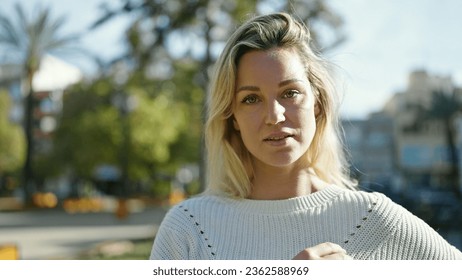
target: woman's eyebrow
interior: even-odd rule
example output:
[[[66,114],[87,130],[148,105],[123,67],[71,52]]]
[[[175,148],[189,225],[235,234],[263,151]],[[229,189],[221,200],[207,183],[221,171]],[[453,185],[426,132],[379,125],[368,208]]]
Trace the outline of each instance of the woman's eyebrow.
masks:
[[[279,83],[279,87],[281,87],[285,86],[289,84],[296,83],[302,83],[305,81],[298,79],[287,79],[289,80],[285,80]]]

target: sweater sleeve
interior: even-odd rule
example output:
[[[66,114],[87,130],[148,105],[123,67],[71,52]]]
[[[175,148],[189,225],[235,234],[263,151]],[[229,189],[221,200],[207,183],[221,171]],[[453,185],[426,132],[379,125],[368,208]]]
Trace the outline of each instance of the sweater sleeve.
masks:
[[[192,234],[190,224],[187,218],[181,210],[181,206],[177,205],[169,210],[165,216],[156,234],[150,256],[150,259],[171,260],[184,260],[190,258],[191,250],[194,245],[194,240],[192,240]]]
[[[403,207],[390,201],[390,212],[396,213],[396,218],[392,232],[381,244],[377,249],[374,259],[388,259],[397,260],[401,259],[408,260],[437,260],[462,259],[462,254],[458,249],[451,245],[431,227],[422,220],[408,211]]]
[[[174,260],[202,259],[208,256],[207,251],[208,247],[204,243],[204,239],[201,239],[201,232],[198,226],[200,224],[191,219],[195,216],[188,210],[187,205],[177,205],[168,212],[164,218],[155,237],[150,256],[150,259]]]
[[[186,240],[185,239],[185,235],[176,230],[171,228],[164,224],[161,224],[161,226],[157,232],[151,252],[150,257],[151,260],[181,260],[188,259],[189,251]]]

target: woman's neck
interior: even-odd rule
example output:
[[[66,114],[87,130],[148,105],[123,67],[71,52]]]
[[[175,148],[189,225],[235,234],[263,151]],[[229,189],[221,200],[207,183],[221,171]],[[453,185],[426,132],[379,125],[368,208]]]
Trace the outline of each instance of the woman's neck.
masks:
[[[313,182],[314,172],[310,171],[310,169],[297,167],[288,168],[283,168],[266,166],[256,169],[252,183],[252,190],[249,198],[261,200],[275,200],[291,198],[310,194],[318,190],[323,186],[314,185]]]

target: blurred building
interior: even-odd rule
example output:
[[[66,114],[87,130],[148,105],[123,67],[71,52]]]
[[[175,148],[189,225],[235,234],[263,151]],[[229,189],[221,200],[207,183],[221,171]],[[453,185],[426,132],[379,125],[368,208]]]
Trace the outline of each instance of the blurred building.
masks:
[[[383,188],[392,189],[396,187],[398,178],[395,164],[394,127],[393,119],[383,112],[378,112],[370,115],[368,119],[364,120],[347,120],[343,122],[346,147],[352,161],[352,173],[360,182],[362,188],[378,190],[382,190]]]
[[[449,184],[446,179],[451,171],[452,165],[446,125],[443,120],[431,115],[435,92],[442,92],[449,95],[454,93],[455,86],[449,76],[442,76],[430,75],[424,71],[415,71],[410,74],[407,89],[394,95],[384,107],[382,111],[392,117],[395,124],[394,139],[396,147],[397,165],[403,181],[403,186],[421,187],[441,187]]]
[[[33,82],[33,86],[35,103],[35,109],[33,113],[34,119],[34,136],[36,153],[45,153],[51,149],[51,136],[56,127],[57,119],[57,114],[61,112],[62,106],[62,99],[64,91],[67,87],[80,81],[83,76],[81,72],[78,68],[52,56],[46,55],[41,62],[39,71],[35,75]],[[7,64],[9,65],[0,65],[0,88],[4,88],[9,92],[13,102],[13,106],[10,113],[10,119],[19,124],[23,124],[24,109],[23,104],[24,92],[22,89],[22,70],[21,65]]]
[[[450,77],[430,75],[424,71],[415,71],[410,74],[407,89],[393,95],[380,112],[373,113],[366,120],[344,121],[345,139],[352,156],[354,168],[353,173],[357,175],[366,185],[371,184],[386,185],[397,190],[408,187],[448,187],[449,183],[447,179],[453,165],[451,161],[447,127],[443,120],[432,116],[433,96],[435,90],[449,95],[459,93]],[[450,124],[457,133],[462,127],[460,114],[457,121]],[[453,142],[462,148],[462,135],[455,133]],[[455,138],[458,134],[460,138]]]
[[[424,71],[410,72],[407,88],[393,95],[381,111],[371,114],[365,120],[344,120],[345,140],[348,151],[351,157],[352,175],[356,177],[363,189],[382,191],[435,227],[453,227],[455,222],[458,229],[462,224],[462,205],[461,201],[462,185],[462,90],[456,87],[449,76],[431,75]],[[435,98],[435,93],[439,93],[439,100]]]

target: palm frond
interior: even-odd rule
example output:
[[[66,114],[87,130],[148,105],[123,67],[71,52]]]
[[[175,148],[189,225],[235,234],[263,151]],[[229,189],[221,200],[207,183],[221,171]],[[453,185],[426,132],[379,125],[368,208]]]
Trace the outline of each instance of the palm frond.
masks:
[[[19,34],[18,29],[9,19],[2,15],[0,15],[0,43],[9,45],[13,47],[20,47],[21,45],[21,40]]]
[[[28,25],[29,21],[27,15],[26,15],[24,10],[20,4],[18,3],[16,3],[15,8],[14,6],[16,13],[17,17],[18,31],[23,30],[23,31],[28,30]]]
[[[65,22],[65,18],[61,17],[53,18],[50,8],[44,8],[40,6],[34,7],[31,13],[27,13],[23,6],[17,3],[14,7],[14,14],[10,16],[0,14],[0,44],[5,48],[21,55],[22,59],[22,63],[26,64],[33,68],[38,67],[41,59],[45,54],[60,48],[64,48],[76,41],[77,36],[63,36],[59,33]]]
[[[43,47],[44,49],[48,51],[52,51],[61,48],[65,48],[69,45],[77,40],[79,38],[76,36],[67,36],[69,37],[65,37],[52,40],[48,40]]]

